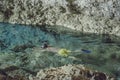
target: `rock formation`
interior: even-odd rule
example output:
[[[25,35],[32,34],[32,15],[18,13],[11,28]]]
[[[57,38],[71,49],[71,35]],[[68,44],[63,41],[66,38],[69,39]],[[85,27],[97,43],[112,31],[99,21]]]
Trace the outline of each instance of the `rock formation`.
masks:
[[[18,23],[16,24],[35,25],[49,25],[62,26],[70,28],[76,31],[78,31],[86,33],[92,33],[103,34],[107,35],[108,34],[117,35],[115,36],[120,36],[120,5],[120,0],[0,0],[0,22],[8,22],[13,24]],[[116,80],[113,78],[111,78],[105,74],[100,72],[90,70],[80,65],[79,66],[77,65],[73,66],[71,65],[67,65],[69,66],[65,66],[57,68],[53,68],[49,69],[41,70],[38,73],[36,77],[29,77],[30,80],[58,80],[56,79],[64,80],[68,79],[69,80],[80,80],[78,79],[87,80]],[[11,78],[7,80],[18,80],[17,79],[16,77],[20,77],[19,76],[15,76],[15,79],[14,78],[14,77],[4,75],[0,73],[0,80],[9,78],[7,77]],[[27,48],[27,46],[17,46],[13,49],[17,49],[13,52],[18,52]],[[0,49],[6,48],[5,44],[3,44],[3,41],[0,41],[0,45],[4,46]],[[108,41],[112,42],[110,36],[110,35],[107,36],[109,37],[105,40],[110,40]],[[10,54],[13,57],[17,57],[15,56],[14,56]],[[20,80],[24,80],[26,79],[22,79]],[[114,59],[114,54],[113,57]],[[32,65],[32,60],[31,63]]]
[[[22,24],[26,24],[31,25],[29,24],[36,25],[59,25],[83,32],[90,33],[109,34],[113,34],[119,36],[120,36],[120,5],[120,1],[118,0],[1,0],[0,3],[0,22],[5,22]]]
[[[69,66],[64,66],[56,68],[47,69],[43,70],[40,70],[37,74],[37,76],[33,78],[31,77],[30,76],[30,80],[116,80],[113,78],[108,76],[104,73],[96,71],[93,71],[86,68],[82,65],[67,65]]]

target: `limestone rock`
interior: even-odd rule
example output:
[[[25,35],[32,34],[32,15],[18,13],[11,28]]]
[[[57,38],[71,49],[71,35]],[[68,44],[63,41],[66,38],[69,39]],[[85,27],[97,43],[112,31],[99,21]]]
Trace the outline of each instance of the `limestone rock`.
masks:
[[[78,0],[1,0],[0,3],[0,9],[1,7],[0,14],[0,21],[3,22],[8,22],[13,23],[24,24],[31,25],[29,24],[36,25],[45,25],[43,24],[50,25],[61,25],[76,30],[83,32],[91,33],[108,34],[113,34],[119,36],[120,36],[120,5],[120,1],[118,0]]]
[[[110,78],[109,76],[104,73],[99,72],[97,71],[93,71],[84,67],[83,65],[70,65],[61,67],[55,68],[53,68],[41,70],[38,72],[36,77],[32,78],[29,79],[31,80],[116,80],[114,78]]]

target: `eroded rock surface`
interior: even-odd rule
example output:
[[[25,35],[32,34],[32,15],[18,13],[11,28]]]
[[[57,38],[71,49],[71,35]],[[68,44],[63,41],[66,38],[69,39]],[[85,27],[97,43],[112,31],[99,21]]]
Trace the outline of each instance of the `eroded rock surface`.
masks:
[[[42,25],[46,24],[49,25],[60,25],[74,29],[82,32],[93,33],[97,33],[102,34],[100,33],[109,34],[114,34],[118,36],[120,36],[120,5],[120,0],[1,0],[0,3],[0,22],[6,22],[22,24]]]
[[[69,66],[64,66],[56,68],[52,68],[43,70],[41,70],[38,72],[36,77],[34,78],[30,78],[30,80],[116,80],[113,78],[108,76],[104,73],[99,72],[95,71],[93,71],[84,67],[83,65],[67,65]]]

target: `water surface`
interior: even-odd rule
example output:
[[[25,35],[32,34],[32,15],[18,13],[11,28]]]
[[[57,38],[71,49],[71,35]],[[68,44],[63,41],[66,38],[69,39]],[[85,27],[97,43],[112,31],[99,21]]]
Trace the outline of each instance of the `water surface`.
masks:
[[[120,76],[120,43],[106,39],[107,34],[105,37],[104,37],[100,35],[92,34],[84,34],[80,33],[76,35],[74,34],[76,33],[71,33],[55,31],[54,29],[47,29],[49,30],[44,29],[44,26],[33,26],[35,27],[30,26],[20,25],[16,24],[0,23],[0,64],[1,64],[0,68],[3,68],[7,66],[12,65],[20,67],[23,67],[27,69],[36,71],[36,72],[41,68],[45,68],[62,66],[66,64],[82,64],[92,69],[95,69],[100,71],[105,72],[108,74],[114,75],[118,77]],[[66,49],[74,51],[75,50],[80,50],[82,49],[89,50],[91,53],[88,54],[82,51],[78,53],[72,53],[68,56],[70,57],[64,57],[56,55],[58,53],[48,52],[49,51],[44,52],[40,52],[39,49],[42,44],[44,41],[48,41],[50,45],[59,48],[66,48]],[[43,27],[41,28],[38,27]]]

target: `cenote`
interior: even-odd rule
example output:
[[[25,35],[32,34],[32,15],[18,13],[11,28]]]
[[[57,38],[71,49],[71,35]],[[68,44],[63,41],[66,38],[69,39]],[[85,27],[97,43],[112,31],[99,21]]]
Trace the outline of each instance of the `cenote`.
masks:
[[[91,69],[100,71],[115,76],[119,78],[120,76],[120,47],[119,42],[116,42],[111,40],[107,38],[109,36],[107,35],[103,36],[94,34],[89,34],[77,33],[71,32],[65,28],[62,30],[60,32],[58,28],[58,30],[54,30],[53,27],[49,26],[50,25],[38,26],[28,26],[16,24],[0,23],[0,67],[1,69],[5,69],[7,67],[12,66],[20,68],[22,70],[21,73],[25,73],[27,75],[26,76],[30,74],[32,75],[36,74],[36,72],[43,68],[56,67],[62,66],[68,64],[82,64]],[[79,50],[83,49],[88,50],[91,52],[89,54],[82,52],[82,51],[78,53],[72,53],[67,57],[63,57],[56,54],[58,53],[55,53],[47,51],[41,52],[40,49],[41,46],[44,41],[48,41],[50,45],[59,48],[65,48],[69,50]]]

